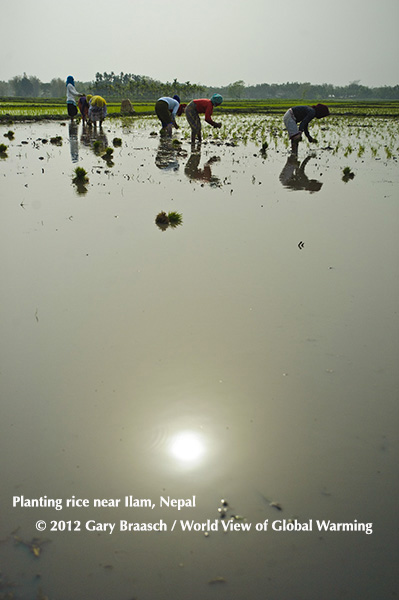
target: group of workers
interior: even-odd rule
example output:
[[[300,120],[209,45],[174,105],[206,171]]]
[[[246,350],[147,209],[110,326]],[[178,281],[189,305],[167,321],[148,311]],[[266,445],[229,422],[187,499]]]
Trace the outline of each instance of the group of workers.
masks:
[[[178,95],[171,97],[166,96],[159,98],[155,105],[155,112],[162,125],[161,135],[172,136],[172,128],[178,128],[176,117],[184,113],[191,128],[191,144],[195,145],[196,140],[202,141],[200,114],[204,114],[206,122],[213,127],[220,128],[222,124],[212,119],[213,109],[223,103],[223,97],[219,94],[213,94],[210,99],[194,99],[188,104],[182,104]],[[311,106],[296,106],[288,109],[283,118],[291,144],[291,150],[293,154],[297,154],[299,141],[300,143],[303,133],[311,143],[317,142],[310,134],[308,128],[310,121],[314,118],[320,119],[330,114],[328,107],[324,103]],[[67,102],[68,114],[72,120],[77,114],[79,108],[84,124],[87,122],[95,126],[98,121],[101,125],[107,113],[107,103],[101,96],[84,95],[76,90],[73,77],[69,76],[66,81],[67,91]],[[78,105],[75,101],[79,96]]]
[[[72,122],[78,111],[78,107],[81,114],[84,126],[87,123],[96,125],[99,121],[100,127],[107,114],[107,103],[100,95],[86,95],[76,90],[73,76],[68,76],[66,82],[66,88],[67,108],[68,114]],[[75,101],[79,98],[78,102]]]

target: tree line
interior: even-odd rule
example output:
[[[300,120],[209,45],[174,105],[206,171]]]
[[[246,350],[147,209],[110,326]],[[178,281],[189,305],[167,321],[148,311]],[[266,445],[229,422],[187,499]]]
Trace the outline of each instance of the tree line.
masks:
[[[399,85],[393,86],[369,87],[361,85],[359,81],[352,81],[346,86],[337,86],[325,83],[321,84],[312,84],[308,82],[301,83],[297,82],[289,82],[282,84],[274,84],[264,83],[250,86],[246,86],[243,80],[239,80],[224,87],[218,88],[208,88],[208,93],[219,93],[227,98],[239,100],[240,99],[304,99],[326,99],[330,98],[335,99],[378,100],[392,100],[399,99]]]
[[[188,81],[183,83],[176,80],[172,82],[162,82],[146,76],[124,73],[118,75],[113,72],[97,73],[93,81],[75,81],[76,89],[85,93],[98,94],[109,100],[120,100],[124,98],[139,101],[154,100],[162,96],[177,94],[186,100],[206,95],[208,87]],[[44,83],[34,76],[29,76],[25,73],[21,76],[16,76],[6,82],[0,80],[0,97],[39,98],[63,98],[66,94],[65,80],[56,77],[48,83]]]
[[[185,102],[197,97],[209,96],[215,93],[219,93],[229,100],[252,99],[326,99],[330,98],[366,100],[392,100],[399,99],[399,85],[393,86],[369,87],[361,85],[359,81],[353,81],[345,86],[336,86],[332,84],[312,84],[308,82],[289,82],[281,84],[271,83],[264,83],[247,86],[242,79],[223,87],[211,87],[186,81],[180,83],[176,78],[171,82],[163,82],[145,76],[128,73],[101,73],[97,72],[94,80],[86,82],[76,81],[76,88],[87,93],[98,94],[105,97],[108,101],[126,98],[138,101],[155,100],[161,96],[178,94]],[[49,83],[44,83],[34,76],[29,76],[25,73],[21,76],[16,76],[7,81],[0,81],[0,97],[45,98],[65,98],[65,80],[60,78],[53,78]]]

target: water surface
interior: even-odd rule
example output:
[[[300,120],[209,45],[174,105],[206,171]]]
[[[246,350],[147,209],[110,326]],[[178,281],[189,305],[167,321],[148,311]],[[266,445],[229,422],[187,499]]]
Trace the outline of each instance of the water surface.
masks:
[[[263,156],[256,135],[243,140],[238,119],[225,117],[224,137],[208,137],[200,149],[191,150],[185,125],[175,136],[182,144],[159,140],[156,120],[108,121],[101,134],[55,123],[12,124],[15,137],[0,164],[2,266],[1,336],[2,464],[0,547],[3,577],[18,598],[33,598],[40,588],[48,598],[98,600],[114,599],[293,598],[392,598],[396,592],[397,538],[398,262],[398,164],[383,148],[390,145],[390,122],[377,122],[373,131],[358,129],[354,150],[346,152],[354,131],[333,121],[314,148],[301,144],[297,159],[290,157],[283,136],[274,136],[275,123],[259,117],[249,119],[252,131],[263,128],[270,146]],[[91,502],[88,508],[13,508],[12,497],[39,498],[85,498]],[[373,533],[317,531],[317,519],[340,523],[371,523]],[[119,532],[119,521],[153,523],[165,521],[168,532]],[[159,211],[182,213],[182,225],[162,231],[154,222]],[[96,139],[111,147],[115,136],[122,139],[110,165],[93,151]],[[282,520],[313,524],[313,531],[274,532],[271,523]],[[219,531],[182,532],[179,520],[218,524]],[[195,508],[160,508],[160,497],[195,500]],[[80,521],[82,531],[49,531],[52,521]],[[76,165],[87,169],[89,180],[85,191],[71,183]],[[154,501],[155,509],[123,507],[126,495]],[[117,523],[114,533],[85,530],[88,521]],[[252,524],[250,531],[223,532],[221,521]],[[118,508],[92,508],[93,499],[122,499]],[[34,537],[45,542],[38,558],[28,549]],[[342,182],[342,169],[349,164],[356,177]],[[63,136],[61,147],[49,143],[55,134]],[[35,530],[38,519],[48,524],[45,533]],[[267,520],[269,530],[257,532],[254,526]]]

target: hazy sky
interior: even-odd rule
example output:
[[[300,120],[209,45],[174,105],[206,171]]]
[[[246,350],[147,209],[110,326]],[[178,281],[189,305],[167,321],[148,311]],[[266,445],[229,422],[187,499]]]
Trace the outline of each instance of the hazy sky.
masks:
[[[398,66],[399,48],[397,27],[399,22],[399,0],[213,0],[169,2],[165,0],[85,0],[78,2],[59,0],[0,0],[2,23],[2,58],[0,64],[0,80],[6,80],[25,72],[47,82],[56,77],[65,78],[70,74],[80,81],[93,80],[97,72],[134,73],[165,81],[176,80],[222,86],[241,79],[248,85],[259,83],[282,83],[292,81],[346,85],[355,79],[368,86],[395,85],[399,83]]]

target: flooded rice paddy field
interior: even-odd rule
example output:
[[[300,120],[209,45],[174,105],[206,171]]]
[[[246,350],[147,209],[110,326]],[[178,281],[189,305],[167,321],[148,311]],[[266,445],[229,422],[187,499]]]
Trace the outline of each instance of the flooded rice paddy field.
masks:
[[[50,122],[1,126],[1,139],[9,147],[0,160],[2,265],[1,374],[2,417],[0,421],[3,464],[0,492],[2,515],[0,526],[0,597],[102,600],[199,599],[368,599],[396,597],[397,534],[398,186],[398,122],[393,120],[333,118],[310,126],[317,145],[300,144],[298,158],[290,157],[280,118],[224,117],[221,131],[208,130],[202,148],[191,150],[186,122],[170,140],[160,140],[156,119],[105,122],[103,132]],[[120,532],[120,521],[167,524],[167,531]],[[25,500],[62,498],[63,508],[21,506]],[[154,222],[160,212],[179,212],[182,223],[163,227]],[[319,531],[320,520],[349,524],[354,531]],[[160,497],[190,500],[183,508],[160,506]],[[118,506],[93,508],[93,499],[122,499]],[[88,183],[73,184],[75,167],[87,170]],[[181,521],[204,524],[205,531],[183,531]],[[88,507],[65,507],[71,497],[89,500]],[[140,507],[124,507],[126,495],[139,500]],[[113,147],[113,159],[102,159],[104,147]],[[113,534],[98,525],[115,522]],[[251,525],[249,530],[230,531],[230,526]],[[356,530],[358,524],[368,524],[372,533]],[[45,532],[35,529],[38,520],[46,522]],[[281,526],[296,527],[297,531],[276,531]],[[267,520],[267,530],[255,530]],[[14,139],[3,137],[11,128]]]

